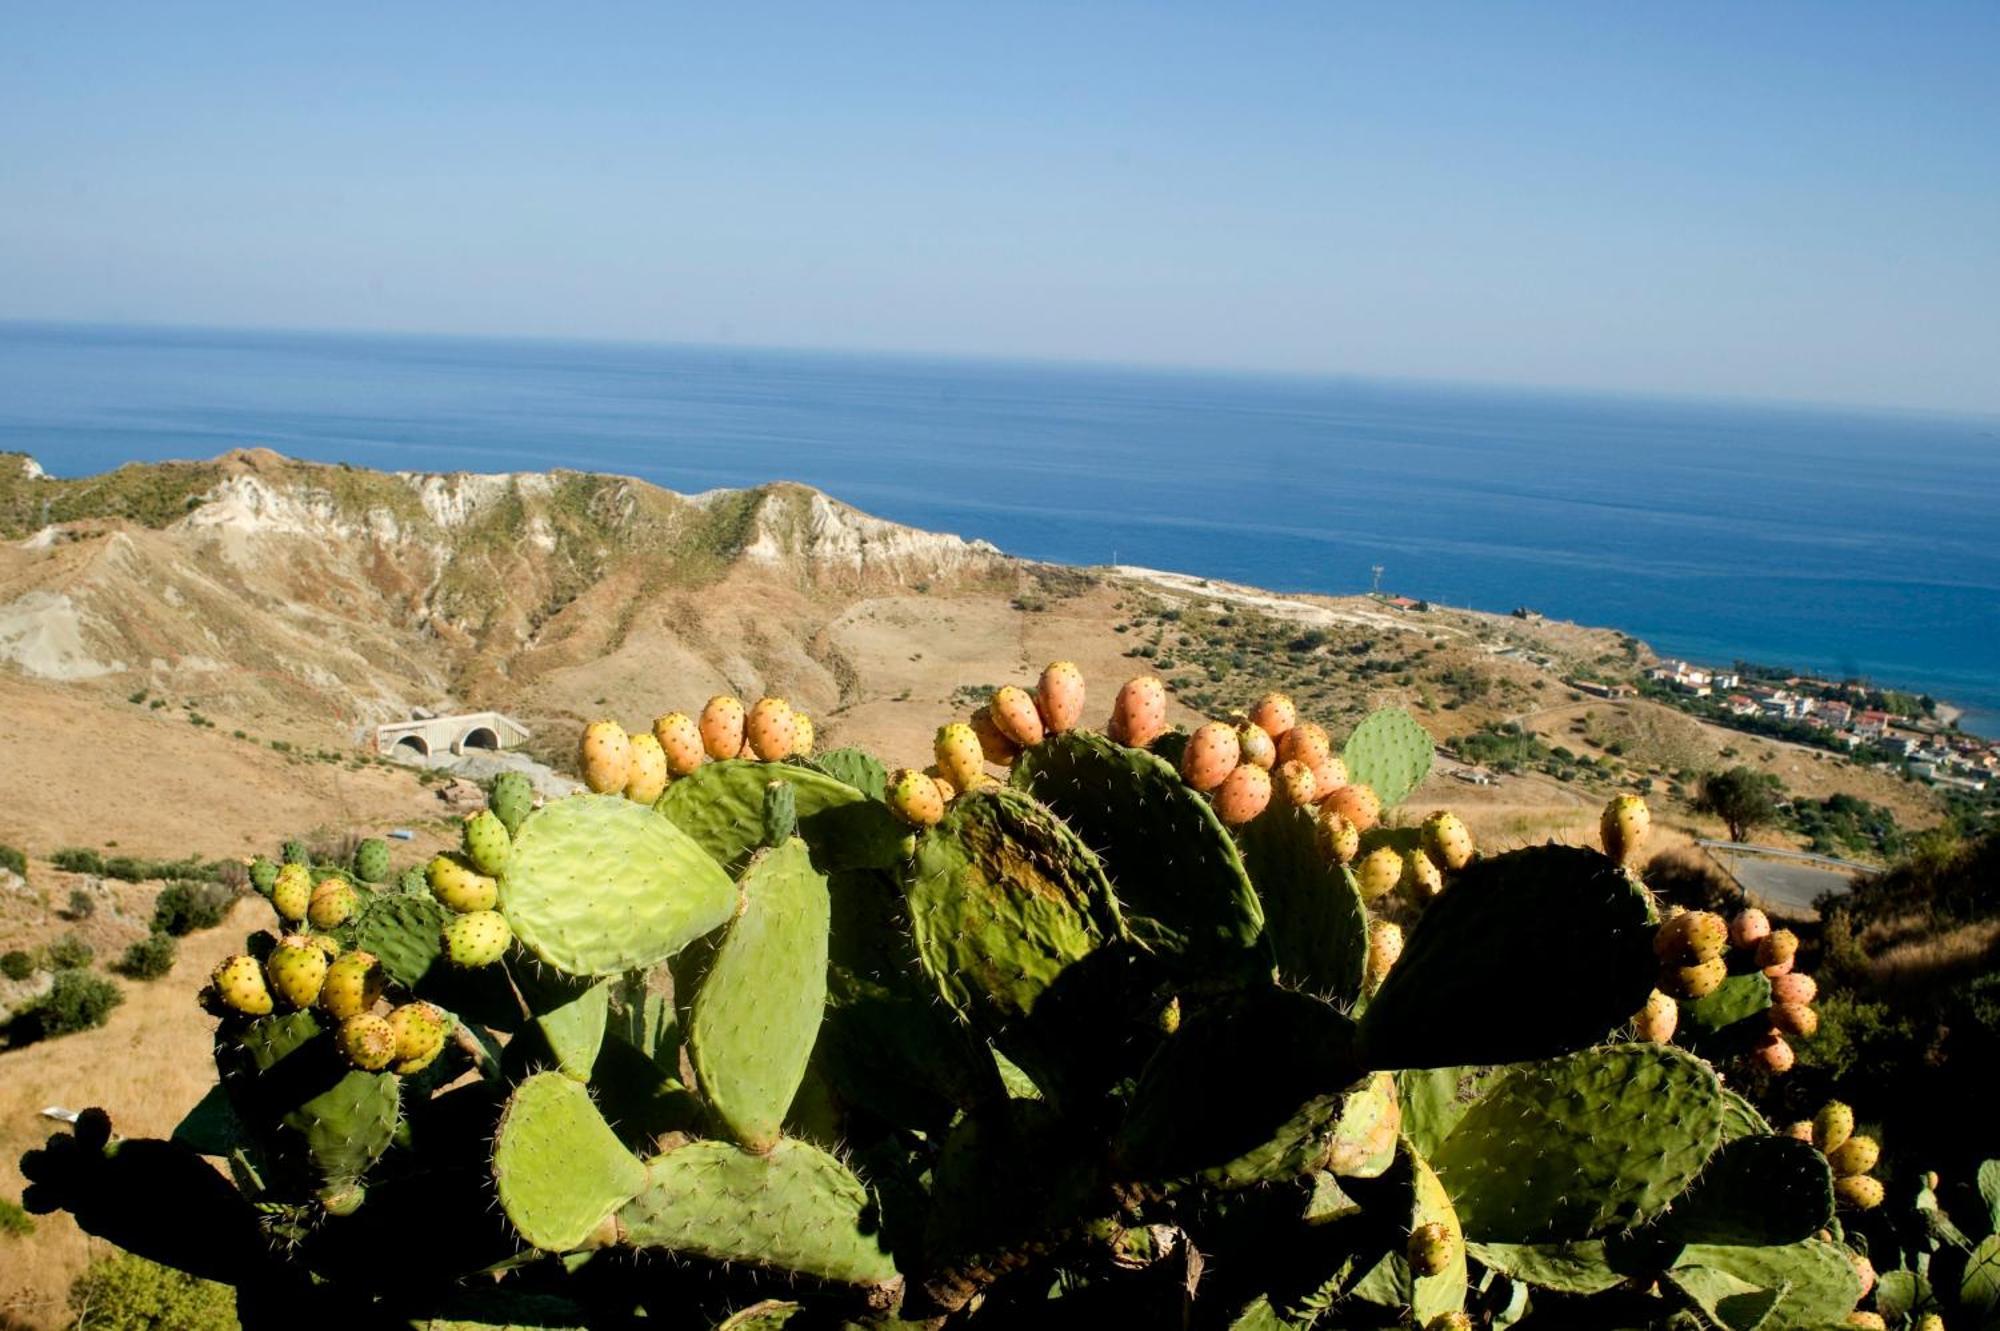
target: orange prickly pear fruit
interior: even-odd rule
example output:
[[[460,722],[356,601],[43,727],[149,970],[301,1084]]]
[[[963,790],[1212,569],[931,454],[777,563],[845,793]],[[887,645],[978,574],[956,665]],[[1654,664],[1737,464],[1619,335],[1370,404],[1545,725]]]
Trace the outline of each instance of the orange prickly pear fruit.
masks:
[[[1260,727],[1272,738],[1274,743],[1278,742],[1297,725],[1297,710],[1291,699],[1283,693],[1273,692],[1263,696],[1253,705],[1249,718],[1250,722]]]
[[[1075,728],[1081,719],[1085,701],[1085,683],[1082,673],[1074,663],[1065,660],[1051,663],[1042,672],[1036,691],[1036,702],[1040,710],[1045,730],[1048,734],[1062,734]]]
[[[1380,821],[1381,800],[1368,785],[1352,783],[1335,789],[1323,797],[1320,807],[1337,812],[1363,832],[1370,830]]]
[[[676,777],[690,775],[707,760],[701,732],[695,721],[684,713],[676,711],[657,718],[653,725],[653,733],[667,760],[670,773]]]
[[[1008,685],[997,689],[989,701],[987,711],[995,727],[1018,747],[1024,748],[1039,744],[1044,737],[1044,726],[1034,699],[1026,690],[1014,685]]]
[[[1323,727],[1311,722],[1300,722],[1276,740],[1279,761],[1297,760],[1316,770],[1328,766],[1333,757],[1330,739]]]
[[[782,698],[766,697],[759,700],[751,709],[745,721],[745,736],[755,756],[762,761],[777,762],[790,757],[796,747],[796,725],[794,715],[788,702]]]
[[[943,818],[945,803],[934,779],[915,769],[903,768],[894,773],[887,790],[887,800],[893,812],[906,823],[917,828],[931,827]]]
[[[663,746],[650,730],[630,735],[631,759],[624,794],[629,800],[650,805],[662,795],[669,780],[669,767]]]
[[[1240,763],[1240,741],[1232,728],[1222,722],[1208,722],[1197,728],[1190,737],[1182,755],[1181,773],[1188,784],[1199,791],[1210,791],[1220,787]]]
[[[1677,1027],[1678,1017],[1678,1006],[1674,999],[1656,988],[1633,1021],[1637,1038],[1644,1042],[1663,1043],[1670,1041]]]
[[[968,723],[977,737],[985,761],[998,766],[1011,766],[1018,756],[1021,748],[999,729],[988,710],[983,708],[973,713]]]
[[[623,727],[614,721],[601,720],[591,723],[584,731],[580,742],[579,766],[586,784],[593,792],[601,794],[621,793],[628,782],[631,757],[630,739]]]
[[[1739,949],[1752,949],[1771,933],[1770,921],[1764,911],[1754,908],[1746,908],[1735,916],[1730,925],[1730,936],[1732,944]]]
[[[1132,747],[1149,748],[1166,730],[1166,692],[1164,683],[1157,676],[1147,675],[1128,680],[1117,696],[1108,730],[1112,739]]]
[[[1248,823],[1263,813],[1270,801],[1272,793],[1271,775],[1262,768],[1247,764],[1238,764],[1214,792],[1215,807],[1223,822],[1232,827]]]
[[[710,758],[718,760],[735,759],[742,755],[745,745],[745,707],[739,699],[725,695],[717,695],[708,700],[701,713],[698,724],[704,750]]]

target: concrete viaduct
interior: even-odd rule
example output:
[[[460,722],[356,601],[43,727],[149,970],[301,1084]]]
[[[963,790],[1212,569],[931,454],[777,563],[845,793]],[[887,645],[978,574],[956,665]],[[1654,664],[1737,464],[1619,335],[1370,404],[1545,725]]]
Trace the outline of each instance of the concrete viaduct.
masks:
[[[530,731],[510,717],[492,710],[469,713],[419,718],[378,726],[375,731],[375,746],[378,753],[391,756],[416,756],[426,760],[441,754],[462,755],[471,750],[495,751],[516,747],[530,737]]]

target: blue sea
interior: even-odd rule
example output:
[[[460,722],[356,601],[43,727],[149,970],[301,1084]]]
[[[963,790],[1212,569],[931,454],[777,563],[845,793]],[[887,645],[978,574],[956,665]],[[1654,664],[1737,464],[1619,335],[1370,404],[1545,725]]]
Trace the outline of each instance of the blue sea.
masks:
[[[985,538],[1008,551],[1049,561],[1144,564],[1285,590],[1348,594],[1368,589],[1379,564],[1383,590],[1493,611],[1528,606],[1554,617],[1625,628],[1661,651],[1715,664],[1744,659],[1868,677],[1968,706],[1968,727],[2000,735],[2000,420],[1911,413],[1867,413],[1373,381],[691,347],[0,324],[0,448],[30,452],[55,474],[82,475],[134,460],[209,456],[244,445],[377,468],[492,471],[563,467],[632,474],[684,491],[793,478],[898,522]]]

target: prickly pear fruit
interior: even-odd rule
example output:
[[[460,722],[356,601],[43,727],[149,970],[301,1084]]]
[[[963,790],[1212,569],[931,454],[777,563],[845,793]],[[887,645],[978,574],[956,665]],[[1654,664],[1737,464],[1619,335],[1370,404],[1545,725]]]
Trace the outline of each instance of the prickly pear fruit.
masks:
[[[1402,879],[1404,868],[1402,856],[1393,846],[1383,845],[1369,852],[1355,863],[1354,872],[1360,894],[1365,902],[1375,902],[1395,889]]]
[[[690,775],[708,759],[704,746],[703,733],[694,720],[682,712],[676,711],[657,717],[652,725],[653,733],[667,760],[670,773],[676,777]]]
[[[1726,963],[1719,957],[1704,962],[1681,965],[1670,964],[1662,968],[1662,987],[1675,997],[1691,1000],[1700,999],[1715,991],[1727,977]]]
[[[1019,754],[1019,746],[999,729],[988,709],[982,708],[973,713],[968,722],[978,739],[982,755],[986,762],[1003,767],[1011,766]]]
[[[1850,1251],[1848,1257],[1861,1283],[1861,1297],[1865,1299],[1873,1289],[1877,1281],[1877,1273],[1871,1262],[1865,1255]]]
[[[319,1006],[330,1015],[340,1020],[371,1009],[380,998],[387,981],[376,956],[364,950],[357,949],[339,956],[330,962],[318,997]]]
[[[1842,1147],[1853,1135],[1856,1118],[1851,1108],[1840,1101],[1828,1101],[1816,1114],[1812,1123],[1814,1140],[1823,1152],[1830,1153]]]
[[[511,836],[516,832],[534,807],[534,788],[528,777],[520,772],[509,771],[497,774],[490,783],[488,793],[488,806]]]
[[[932,827],[943,818],[945,803],[932,779],[920,771],[904,767],[893,774],[887,788],[886,797],[892,811],[905,823],[918,828]]]
[[[314,886],[310,871],[299,863],[286,863],[276,877],[271,895],[271,902],[281,919],[294,924],[306,921]]]
[[[1828,1164],[1838,1178],[1869,1173],[1879,1161],[1880,1151],[1879,1145],[1873,1138],[1855,1133],[1839,1146],[1827,1152]]]
[[[1275,744],[1297,725],[1297,710],[1292,700],[1285,693],[1273,692],[1262,696],[1252,707],[1249,720],[1270,736]]]
[[[956,798],[959,792],[957,787],[934,767],[926,770],[925,775],[930,778],[936,790],[938,798],[947,808]]]
[[[1371,921],[1369,928],[1369,944],[1366,962],[1365,983],[1370,992],[1380,985],[1401,954],[1404,944],[1403,930],[1394,922],[1378,919]]]
[[[794,708],[793,715],[795,740],[794,741],[794,756],[801,758],[811,757],[816,739],[816,729],[811,718],[803,712]]]
[[[398,888],[402,893],[422,895],[428,891],[428,880],[426,867],[416,866],[404,870],[398,879]]]
[[[1275,767],[1277,760],[1276,744],[1261,727],[1251,722],[1244,722],[1237,725],[1241,761],[1254,764],[1269,770]]]
[[[1757,908],[1745,908],[1732,919],[1730,926],[1730,938],[1732,945],[1740,949],[1755,948],[1772,930],[1767,914]]]
[[[390,1069],[399,1075],[411,1075],[426,1068],[441,1052],[447,1033],[446,1019],[442,1011],[428,1002],[414,1002],[394,1008],[386,1018],[396,1039],[395,1061]]]
[[[1323,803],[1318,818],[1318,828],[1321,844],[1336,862],[1344,864],[1352,862],[1359,851],[1360,829],[1336,810]]]
[[[1813,1122],[1809,1120],[1797,1120],[1787,1125],[1783,1131],[1783,1135],[1810,1144],[1815,1143],[1815,1131]]]
[[[1798,948],[1798,937],[1790,929],[1776,929],[1759,943],[1756,955],[1756,962],[1766,976],[1774,978],[1791,973]]]
[[[1080,723],[1085,703],[1085,681],[1080,669],[1071,661],[1063,660],[1050,663],[1041,674],[1036,689],[1035,698],[1047,734],[1063,734],[1073,729]]]
[[[1252,765],[1240,765],[1231,771],[1214,793],[1214,803],[1218,816],[1228,826],[1240,826],[1253,820],[1263,813],[1272,798],[1272,783],[1270,774],[1260,767]]]
[[[1721,957],[1727,945],[1727,926],[1719,915],[1704,911],[1686,911],[1667,920],[1656,931],[1654,943],[1655,953],[1664,962],[1671,964],[1704,963]]]
[[[433,896],[443,905],[454,912],[465,913],[492,909],[497,900],[497,884],[492,877],[480,873],[461,855],[446,853],[434,857],[427,868],[427,878]]]
[[[1026,748],[1040,743],[1044,737],[1044,726],[1033,697],[1026,690],[1014,685],[1006,685],[996,690],[989,701],[987,711],[994,724],[1003,735],[1019,747]]]
[[[956,722],[940,727],[934,738],[933,750],[939,772],[959,791],[971,790],[984,774],[983,754],[975,731],[967,723]]]
[[[1753,1057],[1765,1068],[1776,1075],[1788,1072],[1794,1064],[1795,1056],[1792,1047],[1780,1034],[1772,1030],[1753,1048]]]
[[[1427,905],[1441,895],[1445,886],[1441,873],[1436,865],[1422,849],[1412,849],[1404,854],[1401,887],[1410,901],[1420,907]]]
[[[1464,868],[1472,859],[1474,847],[1471,835],[1457,815],[1448,811],[1436,811],[1424,820],[1420,830],[1424,849],[1444,869],[1454,872]]]
[[[1381,803],[1373,789],[1362,783],[1352,783],[1336,788],[1322,798],[1321,805],[1323,809],[1330,808],[1339,813],[1363,833],[1370,830],[1379,822]]]
[[[1921,1315],[1914,1324],[1913,1331],[1946,1331],[1946,1326],[1941,1314],[1933,1312]]]
[[[627,800],[650,805],[662,795],[670,778],[664,749],[650,730],[630,734],[631,760],[623,792]]]
[[[1672,997],[1655,988],[1633,1021],[1637,1040],[1665,1044],[1672,1039],[1678,1023],[1678,1005]]]
[[[1317,803],[1318,783],[1314,771],[1303,763],[1296,760],[1288,760],[1279,764],[1274,775],[1274,783],[1277,796],[1285,806],[1297,808],[1311,808]]]
[[[729,695],[715,695],[705,704],[699,717],[698,728],[704,751],[708,757],[718,760],[736,759],[742,753],[745,743],[745,708],[741,701]]]
[[[1336,755],[1332,755],[1323,763],[1313,768],[1317,790],[1321,795],[1346,785],[1350,782],[1349,772],[1343,759]]]
[[[479,967],[495,963],[502,958],[513,939],[512,931],[505,918],[498,911],[484,909],[458,915],[447,923],[442,930],[443,951],[448,962],[463,967]]]
[[[1769,1017],[1773,1028],[1787,1035],[1810,1038],[1817,1032],[1819,1022],[1818,1013],[1810,1006],[1803,1003],[1774,1003],[1769,1010]]]
[[[1277,740],[1278,758],[1280,762],[1296,760],[1316,770],[1326,766],[1333,758],[1331,741],[1323,727],[1311,722],[1299,722]]]
[[[1845,1320],[1846,1325],[1868,1331],[1887,1331],[1887,1324],[1882,1314],[1869,1310],[1857,1310],[1849,1312]]]
[[[355,877],[365,883],[376,884],[386,882],[391,874],[391,863],[389,849],[384,841],[378,838],[366,838],[358,844],[354,854],[352,867]]]
[[[1817,983],[1811,976],[1803,972],[1793,971],[1771,979],[1773,1002],[1784,1003],[1809,1004],[1817,997]]]
[[[280,865],[266,857],[258,856],[248,866],[248,876],[252,885],[261,895],[270,898],[280,870]]]
[[[504,870],[511,853],[511,837],[496,815],[489,810],[480,810],[464,817],[461,830],[463,857],[478,873],[490,877],[496,876]]]
[[[579,747],[579,769],[588,788],[593,792],[601,794],[621,792],[628,781],[631,752],[629,736],[622,726],[612,720],[599,720],[588,725],[582,735]]]
[[[1874,1209],[1880,1205],[1884,1198],[1884,1186],[1880,1180],[1868,1175],[1853,1175],[1836,1178],[1834,1185],[1835,1198],[1842,1204],[1855,1210],[1866,1211]]]
[[[310,866],[311,861],[309,849],[303,842],[296,840],[288,840],[282,845],[281,858],[284,864]]]
[[[796,746],[796,722],[789,702],[779,697],[763,697],[751,708],[745,722],[745,735],[758,759],[769,762],[783,761],[792,756]]]
[[[1166,731],[1166,689],[1163,681],[1151,674],[1128,680],[1121,688],[1116,698],[1108,730],[1111,739],[1131,747],[1148,748]]]
[[[307,915],[308,920],[315,929],[335,929],[352,917],[358,903],[357,895],[352,886],[342,879],[328,878],[315,887],[309,900]]]
[[[265,976],[270,990],[277,998],[290,1006],[303,1009],[312,1006],[319,994],[329,966],[327,956],[312,939],[303,935],[291,934],[281,939],[265,959]]]
[[[1218,788],[1240,764],[1240,741],[1232,728],[1222,722],[1208,722],[1197,728],[1189,738],[1182,755],[1181,772],[1185,781],[1196,790],[1209,791]]]
[[[1605,854],[1622,864],[1630,862],[1643,845],[1650,827],[1650,812],[1643,799],[1635,794],[1622,794],[1613,798],[1606,806],[1600,818],[1600,835]]]
[[[1424,1331],[1474,1331],[1474,1323],[1470,1315],[1461,1310],[1451,1310],[1438,1314],[1425,1324]]]
[[[372,1014],[364,1013],[345,1018],[336,1031],[336,1043],[341,1053],[353,1067],[366,1071],[379,1071],[389,1066],[396,1056],[397,1042],[395,1031],[386,1019]]]
[[[1413,1274],[1420,1278],[1437,1276],[1449,1267],[1455,1255],[1455,1240],[1447,1226],[1438,1222],[1431,1222],[1415,1228],[1406,1246],[1406,1256]]]
[[[262,970],[254,958],[244,954],[237,954],[227,958],[216,967],[212,975],[212,983],[220,1001],[234,1011],[253,1016],[268,1015],[273,1009],[273,1001]]]

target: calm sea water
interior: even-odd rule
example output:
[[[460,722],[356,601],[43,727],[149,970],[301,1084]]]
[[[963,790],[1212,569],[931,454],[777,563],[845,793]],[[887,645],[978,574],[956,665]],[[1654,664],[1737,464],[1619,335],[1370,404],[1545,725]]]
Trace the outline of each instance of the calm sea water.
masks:
[[[261,444],[295,456],[383,468],[506,470],[564,467],[634,474],[683,491],[794,478],[890,519],[985,538],[1013,553],[1066,562],[1147,564],[1286,590],[1365,591],[1379,563],[1383,589],[1502,612],[1516,606],[1633,631],[1661,651],[1719,663],[1739,658],[1859,674],[1963,703],[1983,733],[2000,733],[2000,420],[1828,412],[1387,383],[694,348],[0,325],[0,448],[28,451],[59,475]]]

